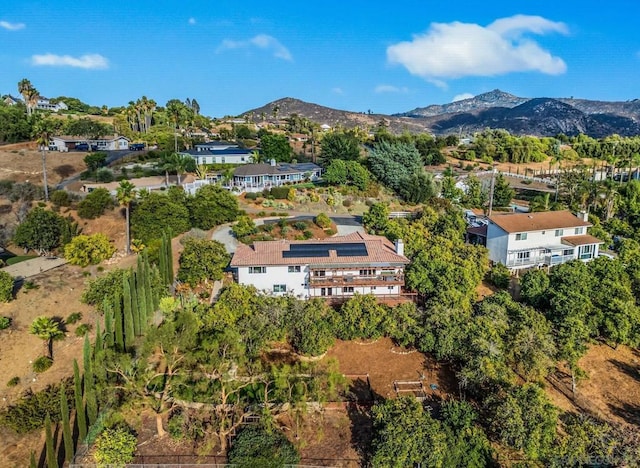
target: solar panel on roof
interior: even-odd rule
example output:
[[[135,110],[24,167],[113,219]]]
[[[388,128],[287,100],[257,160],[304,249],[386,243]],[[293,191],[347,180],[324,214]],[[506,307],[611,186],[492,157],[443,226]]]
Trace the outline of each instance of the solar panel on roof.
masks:
[[[365,243],[319,243],[315,244],[291,244],[289,251],[282,251],[283,258],[296,258],[313,257],[317,258],[330,256],[329,251],[335,249],[337,257],[367,256],[368,252]]]

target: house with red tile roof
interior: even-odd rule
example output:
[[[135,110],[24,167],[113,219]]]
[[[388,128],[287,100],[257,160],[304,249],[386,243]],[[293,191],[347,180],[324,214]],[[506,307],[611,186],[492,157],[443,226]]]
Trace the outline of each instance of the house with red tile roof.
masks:
[[[468,234],[485,239],[484,243],[488,249],[490,261],[501,263],[512,269],[526,268],[536,266],[552,266],[577,259],[586,261],[599,257],[599,247],[603,242],[586,231],[592,224],[588,222],[586,213],[581,213],[579,217],[566,210],[560,211],[504,214],[496,214],[488,217],[485,224],[468,228]]]
[[[401,239],[393,243],[384,237],[355,232],[351,234],[318,240],[295,241],[281,240],[255,242],[251,245],[239,245],[230,263],[239,284],[255,286],[259,290],[275,295],[289,294],[299,298],[323,297],[329,299],[346,299],[357,293],[364,294],[373,294],[381,298],[398,298],[403,295],[404,279],[404,270],[409,260],[404,254],[404,245]]]

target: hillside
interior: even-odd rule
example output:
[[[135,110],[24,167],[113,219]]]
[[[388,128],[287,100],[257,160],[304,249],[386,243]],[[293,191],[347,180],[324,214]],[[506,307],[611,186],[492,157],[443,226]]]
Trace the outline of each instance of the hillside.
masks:
[[[452,134],[468,134],[488,128],[504,128],[512,133],[542,136],[553,136],[559,133],[574,135],[581,133],[598,138],[614,134],[625,136],[640,135],[640,100],[621,102],[612,102],[567,98],[528,98],[520,97],[498,90],[494,90],[474,97],[442,105],[432,105],[393,115],[369,114],[334,109],[292,98],[284,98],[248,111],[243,115],[250,115],[257,123],[264,115],[267,119],[284,118],[293,114],[305,117],[319,124],[327,124],[332,126],[373,128],[383,120],[391,131],[397,133],[407,130],[411,132],[429,132],[440,135]]]

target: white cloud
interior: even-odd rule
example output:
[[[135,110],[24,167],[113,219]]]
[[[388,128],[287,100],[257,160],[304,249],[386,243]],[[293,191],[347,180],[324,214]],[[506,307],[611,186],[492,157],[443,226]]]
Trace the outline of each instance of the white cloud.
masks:
[[[569,33],[565,23],[551,21],[539,16],[516,15],[511,17],[498,19],[487,26],[470,23],[453,22],[449,23],[432,23],[426,33],[414,35],[412,41],[404,41],[387,47],[387,58],[390,63],[402,65],[412,74],[426,79],[441,87],[447,87],[442,79],[453,79],[468,76],[493,76],[516,72],[534,71],[552,75],[562,74],[567,70],[565,62],[539,46],[536,42],[528,38],[526,34]]]
[[[48,53],[50,54],[34,55],[31,58],[32,65],[37,66],[46,66],[69,67],[88,69],[107,69],[109,66],[109,62],[106,58],[99,54],[88,54],[77,57],[75,57],[68,55],[58,55]]]
[[[376,86],[374,90],[375,93],[407,93],[409,88],[405,87],[397,87],[397,86],[381,84],[381,85]]]
[[[15,31],[20,30],[25,28],[27,26],[23,23],[12,23],[5,21],[0,21],[0,28],[2,28],[11,31]]]
[[[474,97],[474,95],[470,93],[463,93],[461,94],[455,95],[452,100],[452,102],[454,102],[472,98]]]
[[[193,25],[195,25],[197,22],[195,18],[194,17],[190,17],[188,20],[188,24]]]
[[[344,94],[344,90],[342,88],[338,87],[335,87],[331,89],[331,92],[335,94],[342,95]]]
[[[289,61],[294,60],[288,49],[275,38],[269,35],[263,34],[259,34],[247,40],[237,41],[225,39],[217,49],[218,53],[228,50],[240,49],[254,47],[272,52],[274,57]]]

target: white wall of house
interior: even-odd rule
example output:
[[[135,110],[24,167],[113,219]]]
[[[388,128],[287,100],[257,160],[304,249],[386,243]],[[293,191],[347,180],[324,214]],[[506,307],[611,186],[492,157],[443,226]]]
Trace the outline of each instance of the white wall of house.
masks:
[[[487,231],[486,246],[489,251],[489,259],[494,262],[506,264],[509,239],[508,233],[503,230],[492,222],[488,222]]]
[[[541,231],[531,231],[520,233],[508,233],[491,221],[488,225],[486,246],[489,250],[489,257],[491,261],[501,263],[513,268],[528,267],[538,264],[558,264],[574,259],[587,260],[598,257],[599,244],[590,244],[586,246],[573,247],[562,243],[562,238],[587,234],[587,227],[582,226],[559,229],[552,229]]]
[[[206,155],[201,155],[192,156],[196,159],[196,164],[245,164],[249,163],[251,159],[251,155],[247,154],[237,154],[215,155]]]
[[[311,272],[309,265],[299,265],[273,266],[237,267],[237,280],[239,284],[252,285],[261,291],[274,295],[283,295],[288,294],[303,298],[310,297],[351,296],[356,293],[382,295],[397,295],[401,293],[401,284],[385,284],[379,279],[385,274],[399,276],[403,276],[403,268],[395,267],[379,267],[366,265],[350,270],[333,270],[328,267],[325,271],[325,276],[316,276],[310,277]],[[314,278],[321,280],[337,279],[333,284],[315,284]],[[369,276],[371,280],[379,282],[375,285],[357,284],[361,282],[365,282]],[[351,283],[341,279],[351,276],[355,281]],[[369,270],[366,276],[361,276],[362,270]]]

